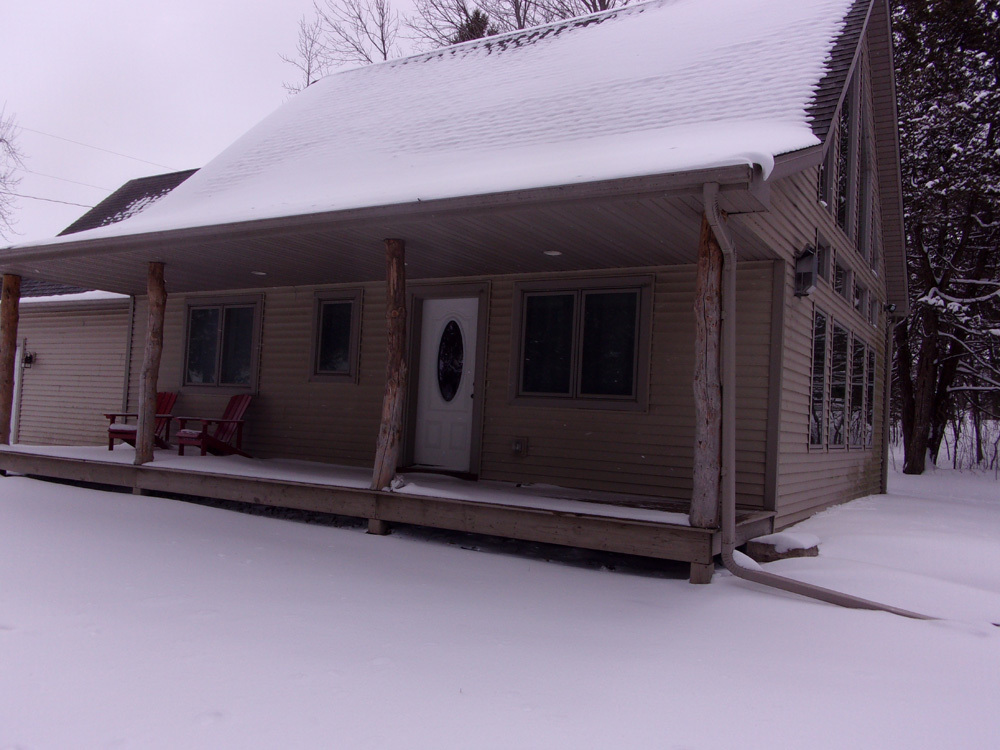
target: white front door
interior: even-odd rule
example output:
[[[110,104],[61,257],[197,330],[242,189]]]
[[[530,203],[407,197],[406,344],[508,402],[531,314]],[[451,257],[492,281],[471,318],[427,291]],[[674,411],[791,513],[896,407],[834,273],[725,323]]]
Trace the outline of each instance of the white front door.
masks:
[[[479,299],[473,298],[427,299],[423,300],[417,390],[417,404],[414,449],[414,464],[452,471],[470,471],[474,415],[474,390]]]

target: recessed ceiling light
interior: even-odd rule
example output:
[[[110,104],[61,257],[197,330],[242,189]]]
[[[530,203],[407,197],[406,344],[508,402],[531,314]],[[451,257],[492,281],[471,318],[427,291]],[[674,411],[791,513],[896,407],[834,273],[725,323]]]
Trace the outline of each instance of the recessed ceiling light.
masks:
[[[546,256],[555,257],[561,256],[563,252],[556,250],[547,250],[543,251]]]
[[[256,270],[249,272],[253,275],[261,277],[267,276],[267,272],[258,270]]]

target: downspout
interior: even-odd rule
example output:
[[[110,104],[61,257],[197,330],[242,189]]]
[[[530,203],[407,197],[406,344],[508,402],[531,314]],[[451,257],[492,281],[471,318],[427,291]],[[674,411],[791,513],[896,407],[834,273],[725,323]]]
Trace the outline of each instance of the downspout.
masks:
[[[915,619],[930,620],[935,618],[798,581],[771,573],[741,566],[735,558],[736,536],[736,454],[735,445],[736,423],[735,415],[736,351],[736,255],[732,240],[723,224],[718,202],[719,183],[706,183],[703,188],[703,199],[705,214],[723,254],[722,296],[724,305],[722,331],[722,445],[721,490],[722,560],[725,568],[736,577],[848,608],[884,611]]]

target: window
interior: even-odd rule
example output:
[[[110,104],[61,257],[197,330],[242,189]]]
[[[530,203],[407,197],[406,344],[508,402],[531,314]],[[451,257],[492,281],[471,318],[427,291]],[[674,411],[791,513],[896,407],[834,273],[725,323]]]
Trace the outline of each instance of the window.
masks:
[[[835,265],[833,286],[835,291],[840,295],[846,299],[850,299],[853,291],[852,280],[853,275],[850,269],[842,265],[838,261]]]
[[[648,315],[650,280],[634,285],[628,281],[588,281],[558,284],[534,283],[520,285],[519,354],[516,373],[516,397],[572,401],[575,405],[641,403],[645,398],[645,352],[648,340]]]
[[[357,376],[357,365],[360,336],[360,315],[362,295],[361,290],[317,292],[316,296],[313,327],[313,358],[310,379],[317,380],[355,380]]]
[[[849,362],[849,335],[847,330],[834,324],[831,345],[831,358],[829,404],[829,446],[845,446],[847,437],[846,432],[847,383]]]
[[[819,232],[817,235],[817,272],[820,278],[828,282],[830,281],[830,272],[833,253],[829,241],[825,239]]]
[[[856,311],[866,318],[869,314],[869,307],[868,303],[869,293],[867,287],[856,281],[853,286],[853,305]]]
[[[835,118],[830,127],[826,143],[826,153],[818,172],[817,198],[820,204],[849,239],[853,241],[859,254],[877,271],[879,250],[878,224],[874,212],[875,195],[877,188],[877,163],[872,123],[872,111],[868,99],[869,80],[859,71],[849,80]],[[858,71],[864,70],[863,66],[858,66]]]
[[[850,430],[849,441],[851,447],[863,447],[866,441],[865,402],[865,394],[866,382],[865,378],[866,356],[866,346],[860,339],[854,338],[852,347],[850,391]]]
[[[824,445],[826,372],[827,330],[827,316],[820,311],[816,311],[814,316],[812,369],[811,380],[811,401],[810,412],[809,441],[811,445]]]
[[[866,403],[865,412],[865,434],[864,447],[871,448],[873,444],[874,426],[875,373],[876,361],[876,355],[874,350],[869,347],[867,353]]]
[[[859,337],[855,336],[847,329],[833,322],[823,313],[817,310],[814,314],[809,423],[809,446],[817,447],[871,448],[874,425],[875,351]]]
[[[189,300],[187,310],[187,329],[184,386],[226,387],[253,390],[256,386],[257,340],[260,302],[258,297],[216,301]]]

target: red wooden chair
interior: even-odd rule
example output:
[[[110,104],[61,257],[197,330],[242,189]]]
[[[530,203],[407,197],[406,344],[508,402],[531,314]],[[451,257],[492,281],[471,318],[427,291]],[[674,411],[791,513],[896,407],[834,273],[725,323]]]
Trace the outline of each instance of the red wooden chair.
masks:
[[[164,448],[169,448],[169,428],[171,416],[178,394],[173,392],[157,392],[156,421],[154,427],[154,442],[157,447]],[[108,449],[112,450],[116,439],[134,446],[136,441],[137,425],[116,421],[119,419],[138,418],[138,413],[105,413],[104,416],[109,419],[108,434]]]
[[[252,398],[247,393],[231,397],[222,417],[218,419],[194,417],[176,417],[180,428],[176,434],[179,455],[184,456],[184,447],[188,445],[199,447],[202,456],[209,452],[215,455],[237,454],[249,457],[242,449],[243,418]],[[201,422],[201,429],[185,429],[188,421]],[[235,436],[235,445],[232,444]],[[209,429],[214,425],[214,429]]]

